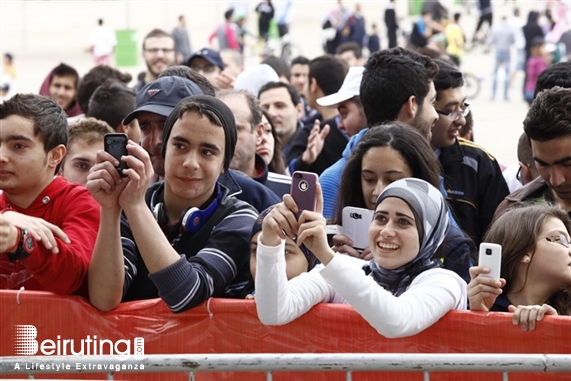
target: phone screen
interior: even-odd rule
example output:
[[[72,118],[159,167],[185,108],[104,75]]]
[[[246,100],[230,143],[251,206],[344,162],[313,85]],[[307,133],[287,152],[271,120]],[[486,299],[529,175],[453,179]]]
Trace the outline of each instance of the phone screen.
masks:
[[[127,155],[128,153],[126,146],[128,141],[128,138],[126,134],[122,134],[106,134],[104,137],[104,150],[112,155],[116,159],[121,163],[116,168],[121,176],[124,177],[123,170],[128,168],[125,162],[121,161],[121,157]]]

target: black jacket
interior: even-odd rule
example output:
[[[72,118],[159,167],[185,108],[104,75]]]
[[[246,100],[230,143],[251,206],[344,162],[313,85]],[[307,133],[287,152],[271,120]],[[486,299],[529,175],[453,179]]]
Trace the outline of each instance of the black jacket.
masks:
[[[509,190],[496,159],[480,146],[459,137],[453,146],[441,149],[439,159],[443,170],[444,184],[447,194],[447,200],[459,225],[474,241],[478,246],[490,222],[497,207],[508,194]]]
[[[274,205],[281,202],[281,198],[276,195],[271,189],[242,173],[238,171],[230,169],[219,176],[218,182],[225,186],[229,191],[229,195],[233,196],[251,205],[260,213],[270,206]]]
[[[336,161],[342,157],[342,153],[348,142],[347,136],[337,128],[337,117],[332,118],[321,122],[321,130],[327,123],[330,127],[330,131],[324,141],[323,149],[314,163],[308,164],[302,161],[301,158],[307,146],[308,139],[314,124],[309,125],[305,125],[302,129],[298,130],[292,138],[291,147],[287,155],[286,160],[291,173],[297,170],[304,171],[313,172],[319,175],[327,168],[334,164]]]

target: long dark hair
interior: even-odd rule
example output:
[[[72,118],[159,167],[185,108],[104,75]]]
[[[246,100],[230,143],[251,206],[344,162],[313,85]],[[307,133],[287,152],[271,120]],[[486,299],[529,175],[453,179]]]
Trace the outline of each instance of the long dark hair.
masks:
[[[512,289],[514,281],[517,277],[517,266],[523,256],[531,252],[531,263],[534,259],[537,240],[543,225],[548,218],[552,217],[562,221],[569,233],[571,229],[571,221],[567,213],[558,206],[550,205],[531,204],[527,203],[515,205],[507,210],[494,221],[484,236],[483,241],[500,244],[502,248],[502,255],[501,276],[507,281],[503,289],[503,294],[522,291]],[[554,293],[546,302],[557,310],[560,315],[571,315],[571,287]],[[527,282],[528,275],[526,271],[524,287]]]
[[[361,183],[362,157],[373,147],[389,147],[398,152],[411,169],[414,177],[425,180],[439,190],[439,175],[440,165],[424,136],[409,125],[399,122],[391,122],[370,129],[363,137],[356,147],[343,172],[337,202],[337,208],[335,212],[337,216],[337,224],[341,224],[343,206],[350,206],[367,208],[363,195]]]
[[[286,174],[285,166],[285,162],[283,156],[283,146],[280,138],[277,134],[271,118],[269,114],[263,109],[263,114],[265,118],[271,126],[271,133],[274,139],[274,152],[270,162],[268,166],[269,171],[276,173],[282,174]]]

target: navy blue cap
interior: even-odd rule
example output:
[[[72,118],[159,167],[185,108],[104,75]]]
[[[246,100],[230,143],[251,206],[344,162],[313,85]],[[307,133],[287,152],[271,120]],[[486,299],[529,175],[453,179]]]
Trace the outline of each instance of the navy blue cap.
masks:
[[[123,122],[126,125],[136,118],[137,113],[143,111],[157,114],[168,117],[179,101],[189,96],[196,95],[202,95],[203,93],[195,83],[185,78],[173,76],[165,76],[147,84],[138,93],[136,99],[136,106],[135,110],[126,116]]]
[[[203,48],[192,55],[187,62],[187,67],[191,67],[192,60],[199,57],[205,59],[213,65],[218,66],[222,70],[224,70],[225,66],[223,62],[219,52],[213,49],[209,48]]]

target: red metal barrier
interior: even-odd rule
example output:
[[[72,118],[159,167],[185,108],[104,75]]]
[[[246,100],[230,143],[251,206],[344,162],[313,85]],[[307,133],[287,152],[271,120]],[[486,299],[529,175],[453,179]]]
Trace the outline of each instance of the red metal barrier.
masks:
[[[0,356],[15,356],[12,325],[34,325],[37,329],[37,341],[61,339],[73,339],[77,341],[96,335],[100,339],[116,340],[143,337],[145,341],[145,354],[226,353],[433,353],[510,353],[571,354],[571,317],[547,317],[538,324],[535,331],[523,332],[511,323],[511,314],[497,313],[474,313],[466,311],[452,311],[432,327],[417,335],[400,339],[386,339],[369,326],[349,305],[320,304],[304,316],[285,326],[271,327],[262,325],[257,318],[254,301],[213,299],[190,311],[180,314],[173,314],[160,299],[125,303],[112,312],[99,312],[81,297],[63,297],[48,293],[23,291],[18,296],[16,291],[0,291]],[[274,372],[274,380],[345,380],[345,374],[338,372],[324,372],[290,373]],[[431,380],[443,381],[454,380],[501,380],[501,373],[437,373],[431,373]],[[377,373],[355,372],[352,377],[355,381],[392,379],[421,381],[423,373]],[[230,380],[265,381],[264,373],[197,373],[197,380]],[[120,380],[187,380],[189,376],[176,373],[170,374],[117,372],[113,377]],[[560,373],[538,374],[525,374],[511,373],[510,381],[571,380],[571,375]],[[72,375],[55,374],[59,378],[77,378],[106,379],[104,374]],[[55,378],[51,375],[37,375],[36,378]]]

